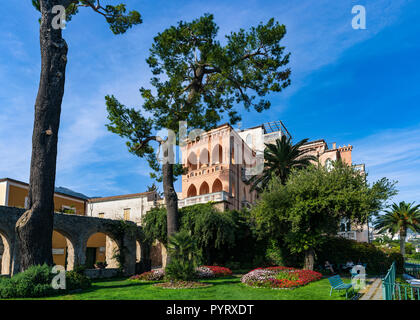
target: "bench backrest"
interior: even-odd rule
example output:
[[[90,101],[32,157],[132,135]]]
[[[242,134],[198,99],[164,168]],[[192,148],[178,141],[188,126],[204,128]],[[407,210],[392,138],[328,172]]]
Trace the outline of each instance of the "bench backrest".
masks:
[[[328,279],[330,283],[331,286],[334,287],[339,286],[337,285],[343,284],[343,282],[340,276],[338,275],[334,275],[336,276],[329,277]]]

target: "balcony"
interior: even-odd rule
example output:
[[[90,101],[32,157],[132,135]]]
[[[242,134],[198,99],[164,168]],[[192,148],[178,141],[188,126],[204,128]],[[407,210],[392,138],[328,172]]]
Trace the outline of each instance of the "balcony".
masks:
[[[338,232],[338,236],[348,239],[355,240],[357,240],[357,232],[355,231],[347,231],[343,232]]]
[[[198,204],[202,204],[210,202],[215,202],[228,201],[229,199],[229,195],[226,191],[221,191],[219,192],[212,193],[186,198],[178,201],[178,207],[180,208],[192,205]]]

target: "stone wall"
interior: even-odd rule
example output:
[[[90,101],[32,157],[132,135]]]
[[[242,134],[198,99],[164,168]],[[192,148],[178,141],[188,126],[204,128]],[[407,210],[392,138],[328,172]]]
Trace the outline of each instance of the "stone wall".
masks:
[[[68,270],[72,270],[77,265],[83,265],[86,260],[86,245],[90,236],[99,232],[106,234],[109,238],[113,239],[120,252],[124,253],[123,269],[126,275],[131,275],[135,273],[136,257],[136,242],[143,244],[143,239],[142,230],[135,223],[126,221],[123,226],[121,221],[77,215],[63,214],[54,214],[54,230],[58,231],[67,238],[68,248]],[[14,274],[20,271],[20,259],[19,244],[16,240],[15,227],[16,222],[20,216],[24,213],[23,209],[0,206],[0,235],[3,240],[4,250],[2,268],[2,274]],[[146,258],[144,255],[149,250],[141,250],[142,254],[141,259]]]

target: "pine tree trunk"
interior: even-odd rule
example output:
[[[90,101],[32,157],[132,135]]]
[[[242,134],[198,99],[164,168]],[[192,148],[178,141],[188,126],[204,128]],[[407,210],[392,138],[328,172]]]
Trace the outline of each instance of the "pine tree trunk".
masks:
[[[36,98],[34,124],[32,140],[32,155],[31,159],[29,193],[29,207],[16,223],[16,230],[20,244],[21,256],[21,270],[25,270],[31,266],[45,263],[52,265],[53,261],[52,254],[52,243],[55,179],[58,135],[62,100],[64,92],[65,74],[68,47],[62,36],[62,30],[52,28],[52,20],[54,16],[51,9],[55,5],[60,4],[60,0],[41,0],[40,4],[42,16],[40,30],[41,74],[38,94]]]
[[[314,251],[311,249],[310,249],[306,251],[305,252],[304,269],[307,270],[313,270],[314,268]]]
[[[170,237],[178,231],[178,201],[177,194],[174,187],[173,164],[163,164],[162,168],[163,174],[163,185],[165,201],[167,212],[167,234],[168,238]]]

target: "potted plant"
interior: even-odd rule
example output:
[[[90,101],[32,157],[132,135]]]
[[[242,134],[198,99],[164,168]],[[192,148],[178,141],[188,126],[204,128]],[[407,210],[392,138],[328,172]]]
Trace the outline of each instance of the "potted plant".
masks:
[[[107,267],[107,263],[105,262],[97,261],[94,266],[97,269],[105,269]]]

